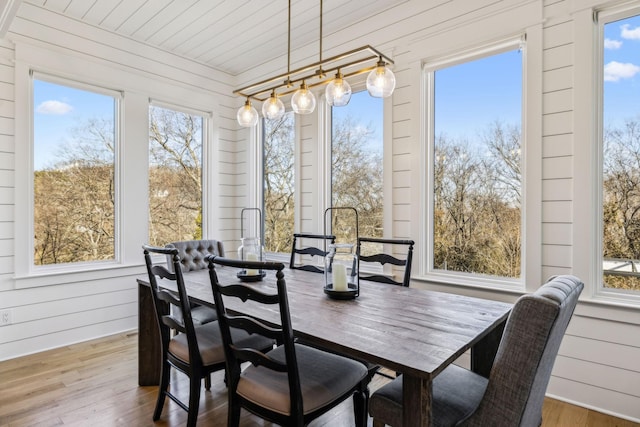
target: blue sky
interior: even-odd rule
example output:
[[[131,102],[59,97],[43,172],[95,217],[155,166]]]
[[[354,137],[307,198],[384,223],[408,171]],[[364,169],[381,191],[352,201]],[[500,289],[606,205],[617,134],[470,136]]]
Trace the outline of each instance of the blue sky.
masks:
[[[70,138],[74,128],[81,127],[88,119],[100,117],[113,118],[114,112],[114,101],[113,97],[34,79],[33,83],[34,87],[34,169],[37,170],[52,164],[55,160],[56,153]]]
[[[369,146],[377,148],[382,153],[383,127],[383,99],[371,97],[366,90],[353,93],[349,102],[346,106],[332,108],[332,113],[335,121],[342,119],[350,115],[355,121],[360,123],[365,126],[371,126],[373,132]]]
[[[487,130],[487,126],[497,120],[505,124],[520,125],[522,110],[522,53],[517,49],[437,70],[435,74],[435,132],[437,136],[444,135],[457,140],[468,139],[470,143],[480,134]]]
[[[640,17],[634,17],[609,23],[604,26],[604,122],[605,126],[620,126],[627,119],[638,118],[638,101],[640,97]]]
[[[436,134],[444,133],[451,137],[473,140],[479,133],[487,129],[487,124],[497,120],[510,124],[520,124],[522,100],[522,53],[515,50],[461,64],[436,71]],[[71,131],[93,117],[113,117],[114,101],[112,97],[34,79],[34,114],[35,134],[34,167],[38,169],[51,163],[58,148],[68,140]],[[640,71],[640,18],[635,17],[606,24],[604,28],[604,104],[605,124],[621,124],[624,119],[636,117],[638,113],[637,103],[640,98],[640,82],[638,78]],[[366,91],[353,93],[348,106],[334,108],[333,113],[338,119],[348,114],[364,124],[374,126],[373,145],[381,146],[382,136],[382,100],[370,97]]]

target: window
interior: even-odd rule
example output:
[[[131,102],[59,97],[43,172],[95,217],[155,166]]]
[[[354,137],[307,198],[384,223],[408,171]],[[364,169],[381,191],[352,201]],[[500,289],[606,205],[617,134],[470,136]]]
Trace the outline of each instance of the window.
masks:
[[[202,239],[202,170],[203,130],[204,119],[202,115],[183,112],[161,106],[151,105],[149,111],[149,241],[153,245],[164,245],[173,241]]]
[[[347,106],[331,108],[332,119],[331,160],[331,202],[333,207],[353,207],[358,211],[359,235],[373,237],[383,237],[383,210],[384,205],[383,188],[383,99],[369,96],[368,91],[354,92]],[[332,231],[340,239],[344,237],[351,238],[354,234],[341,236],[341,229]]]
[[[265,251],[273,253],[284,253],[290,251],[294,229],[294,165],[295,117],[293,112],[287,112],[280,120],[263,120],[263,181],[264,243]]]
[[[637,57],[640,50],[640,15],[630,16],[628,12],[625,16],[609,16],[601,20],[602,72],[602,171],[601,198],[602,202],[601,223],[603,284],[605,288],[640,291],[640,108],[637,102],[640,95],[640,62]]]
[[[429,231],[428,268],[431,273],[455,275],[474,274],[510,281],[521,278],[522,230],[522,155],[521,127],[523,81],[522,54],[519,48],[512,44],[497,51],[427,69],[429,117],[427,131],[431,164],[427,169],[431,196],[427,227]]]
[[[115,260],[115,216],[116,208],[115,153],[117,149],[119,96],[113,92],[51,78],[33,77],[33,180],[34,202],[33,221],[34,241],[33,264],[39,266],[66,263]]]

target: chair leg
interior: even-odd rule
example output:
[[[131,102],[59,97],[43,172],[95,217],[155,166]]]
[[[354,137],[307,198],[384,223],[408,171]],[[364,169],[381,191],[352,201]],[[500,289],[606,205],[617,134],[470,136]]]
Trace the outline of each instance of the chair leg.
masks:
[[[205,388],[208,392],[211,388],[211,374],[207,374],[205,377]]]
[[[160,382],[158,390],[158,396],[153,416],[153,420],[156,421],[160,418],[165,400],[170,378],[170,367],[169,363],[165,360],[162,364],[160,376]]]
[[[197,421],[199,409],[200,392],[201,388],[201,382],[200,378],[190,378],[190,392],[189,399],[188,414],[187,427],[195,427]]]
[[[229,390],[228,405],[228,427],[238,427],[240,422],[241,408],[238,402],[236,402],[233,396],[234,391]]]
[[[353,398],[353,403],[355,423],[357,427],[367,427],[367,412],[368,404],[367,392],[360,390],[354,393]]]

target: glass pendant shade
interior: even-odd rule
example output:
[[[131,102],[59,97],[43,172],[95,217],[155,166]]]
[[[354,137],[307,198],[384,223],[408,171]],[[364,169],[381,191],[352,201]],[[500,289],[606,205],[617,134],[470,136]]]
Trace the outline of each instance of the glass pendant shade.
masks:
[[[264,118],[271,120],[277,120],[283,117],[285,111],[285,107],[283,103],[277,96],[273,91],[270,98],[263,103],[262,108],[262,113]]]
[[[256,125],[258,121],[258,113],[256,109],[252,106],[250,101],[251,100],[247,99],[244,106],[239,109],[237,113],[237,120],[240,125],[244,127],[252,127]]]
[[[329,106],[346,106],[349,102],[352,92],[351,88],[348,82],[344,80],[342,74],[338,72],[336,75],[335,79],[330,82],[327,86],[325,90],[326,101]]]
[[[316,105],[316,101],[315,97],[312,92],[308,90],[307,84],[303,82],[299,90],[295,92],[291,99],[292,108],[295,113],[300,114],[309,114],[313,112]]]
[[[367,89],[370,95],[374,97],[384,98],[389,96],[392,94],[396,84],[395,77],[392,71],[387,68],[385,63],[381,61],[377,65],[375,69],[369,73],[366,83]]]

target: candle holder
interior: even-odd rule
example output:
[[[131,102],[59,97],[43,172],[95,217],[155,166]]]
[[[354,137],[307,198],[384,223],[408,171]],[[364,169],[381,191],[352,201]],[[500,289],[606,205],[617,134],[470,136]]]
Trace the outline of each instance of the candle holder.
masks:
[[[325,234],[336,234],[336,241],[347,240],[339,243],[329,244],[327,249],[325,242],[325,251],[327,254],[324,259],[324,274],[325,282],[324,291],[330,298],[337,299],[352,299],[359,296],[359,263],[357,251],[355,249],[357,245],[358,233],[358,214],[356,209],[351,207],[335,207],[325,209],[324,228]],[[355,220],[355,229],[345,222],[347,231],[356,231],[352,241],[344,236],[345,233],[340,233],[337,229],[339,219],[337,214],[335,218],[335,225],[333,219],[334,214],[343,210],[353,213]],[[327,232],[327,214],[329,214],[329,223],[332,229]]]
[[[261,211],[257,208],[244,208],[241,212],[241,245],[238,249],[238,259],[245,261],[264,261],[264,249],[261,243],[262,230]],[[255,269],[243,269],[238,272],[237,276],[241,281],[250,282],[261,281],[266,274],[266,271]],[[244,235],[244,216],[247,211],[255,211],[257,220],[253,225],[253,234],[246,237]]]

